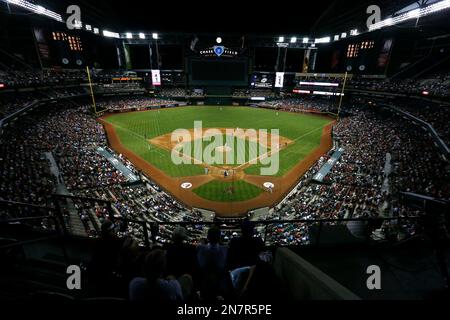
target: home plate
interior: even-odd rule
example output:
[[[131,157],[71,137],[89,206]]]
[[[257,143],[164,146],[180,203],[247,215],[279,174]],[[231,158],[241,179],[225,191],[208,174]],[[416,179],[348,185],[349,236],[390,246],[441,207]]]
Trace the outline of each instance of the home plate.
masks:
[[[186,182],[185,182],[181,184],[181,188],[184,189],[188,189],[192,188],[192,183]]]

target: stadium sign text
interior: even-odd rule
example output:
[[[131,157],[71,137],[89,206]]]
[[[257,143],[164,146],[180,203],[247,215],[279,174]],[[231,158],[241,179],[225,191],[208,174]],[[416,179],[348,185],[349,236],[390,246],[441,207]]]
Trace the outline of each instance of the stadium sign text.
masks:
[[[190,130],[184,129],[178,129],[172,132],[171,137],[171,141],[173,146],[171,154],[172,161],[176,165],[186,164],[207,165],[238,165],[237,168],[258,164],[261,164],[260,171],[260,175],[275,175],[279,169],[279,129],[261,129],[257,130],[253,129],[229,128],[213,128],[203,129],[202,121],[194,121],[194,129]]]

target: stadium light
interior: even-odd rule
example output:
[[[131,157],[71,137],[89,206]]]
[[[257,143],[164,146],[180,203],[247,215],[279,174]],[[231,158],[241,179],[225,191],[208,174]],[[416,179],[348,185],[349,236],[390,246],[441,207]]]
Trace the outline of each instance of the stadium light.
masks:
[[[126,34],[126,38],[128,39],[132,39],[132,33],[128,32]]]
[[[222,38],[221,37],[217,37],[216,39],[216,43],[218,44],[222,43]]]
[[[411,19],[415,19],[437,12],[448,9],[450,8],[450,0],[445,0],[443,1],[436,2],[423,8],[417,8],[405,13],[399,15],[394,17],[390,17],[386,19],[376,23],[369,26],[369,31],[372,31],[386,27],[398,24]]]
[[[37,11],[37,13],[42,14],[44,14],[46,9],[40,5],[37,5],[36,9]]]
[[[156,40],[157,38],[158,40],[158,33],[153,33],[152,36],[152,38]]]
[[[85,27],[87,31],[92,31],[92,26],[87,24],[86,23]]]
[[[74,23],[74,28],[77,29],[81,29],[83,25],[81,21],[75,20]]]
[[[408,18],[416,18],[420,17],[420,10],[419,8],[408,12],[407,15]]]
[[[282,43],[283,41],[284,43],[284,37],[282,36],[280,36],[278,40],[278,42]]]
[[[353,36],[359,35],[358,34],[358,30],[357,29],[353,29],[350,31],[350,35]]]
[[[338,41],[339,39],[339,35],[335,35],[334,37],[334,41]]]
[[[139,38],[142,39],[146,39],[146,37],[144,33],[139,33]]]
[[[342,32],[344,33],[341,33],[341,37],[342,39],[347,37],[347,33],[346,32]]]
[[[94,35],[95,34],[99,34],[99,29],[97,28],[93,28]]]
[[[106,37],[115,38],[119,39],[117,38],[120,38],[120,35],[118,33],[109,31],[107,30],[103,30],[103,35]]]
[[[303,39],[303,43],[305,44],[309,42],[309,38],[308,37],[304,37]]]
[[[291,43],[296,43],[297,42],[297,38],[295,37],[291,37],[290,42]]]
[[[321,38],[317,38],[315,39],[315,43],[328,43],[332,40],[331,39],[330,37],[325,37]]]
[[[44,7],[40,5],[37,5],[27,1],[23,0],[7,0],[8,3],[14,5],[18,6],[35,13],[49,17],[60,22],[63,22],[62,16],[53,11],[49,10]]]

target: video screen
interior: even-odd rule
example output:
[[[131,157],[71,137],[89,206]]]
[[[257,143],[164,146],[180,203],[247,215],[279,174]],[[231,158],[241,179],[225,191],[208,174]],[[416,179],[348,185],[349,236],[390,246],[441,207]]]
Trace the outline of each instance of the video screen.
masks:
[[[251,84],[250,82],[251,87],[256,88],[272,88],[274,84],[274,75],[272,74],[267,73],[267,74],[256,73],[252,75],[251,80]]]
[[[243,60],[238,61],[210,60],[191,60],[191,82],[194,84],[210,84],[208,83],[221,84],[247,85],[247,63]]]

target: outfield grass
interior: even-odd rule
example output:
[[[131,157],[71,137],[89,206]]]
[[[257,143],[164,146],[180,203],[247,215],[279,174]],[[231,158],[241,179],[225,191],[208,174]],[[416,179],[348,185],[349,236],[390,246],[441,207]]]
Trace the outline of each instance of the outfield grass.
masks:
[[[202,197],[208,200],[224,202],[230,202],[243,201],[251,199],[259,195],[263,190],[245,181],[241,180],[236,181],[232,182],[230,181],[224,182],[226,181],[213,180],[193,190],[193,192]]]
[[[323,127],[327,125],[331,120],[318,116],[306,114],[297,114],[265,109],[242,107],[194,106],[175,108],[118,114],[109,117],[105,120],[113,125],[122,144],[131,151],[172,177],[183,177],[204,174],[204,170],[200,165],[188,164],[175,165],[172,161],[170,152],[154,145],[149,142],[150,139],[169,133],[177,129],[190,129],[194,127],[194,121],[203,121],[203,128],[238,128],[267,129],[270,134],[270,129],[279,129],[280,135],[294,141],[291,145],[280,151],[280,168],[275,176],[283,176],[308,154],[319,146]],[[201,196],[219,199],[224,197],[220,188],[215,188],[216,184],[209,184],[200,189]],[[247,174],[259,175],[261,164],[257,164],[244,169]],[[241,193],[241,184],[236,184],[235,193]],[[214,192],[206,192],[208,188],[218,193],[213,197]]]

